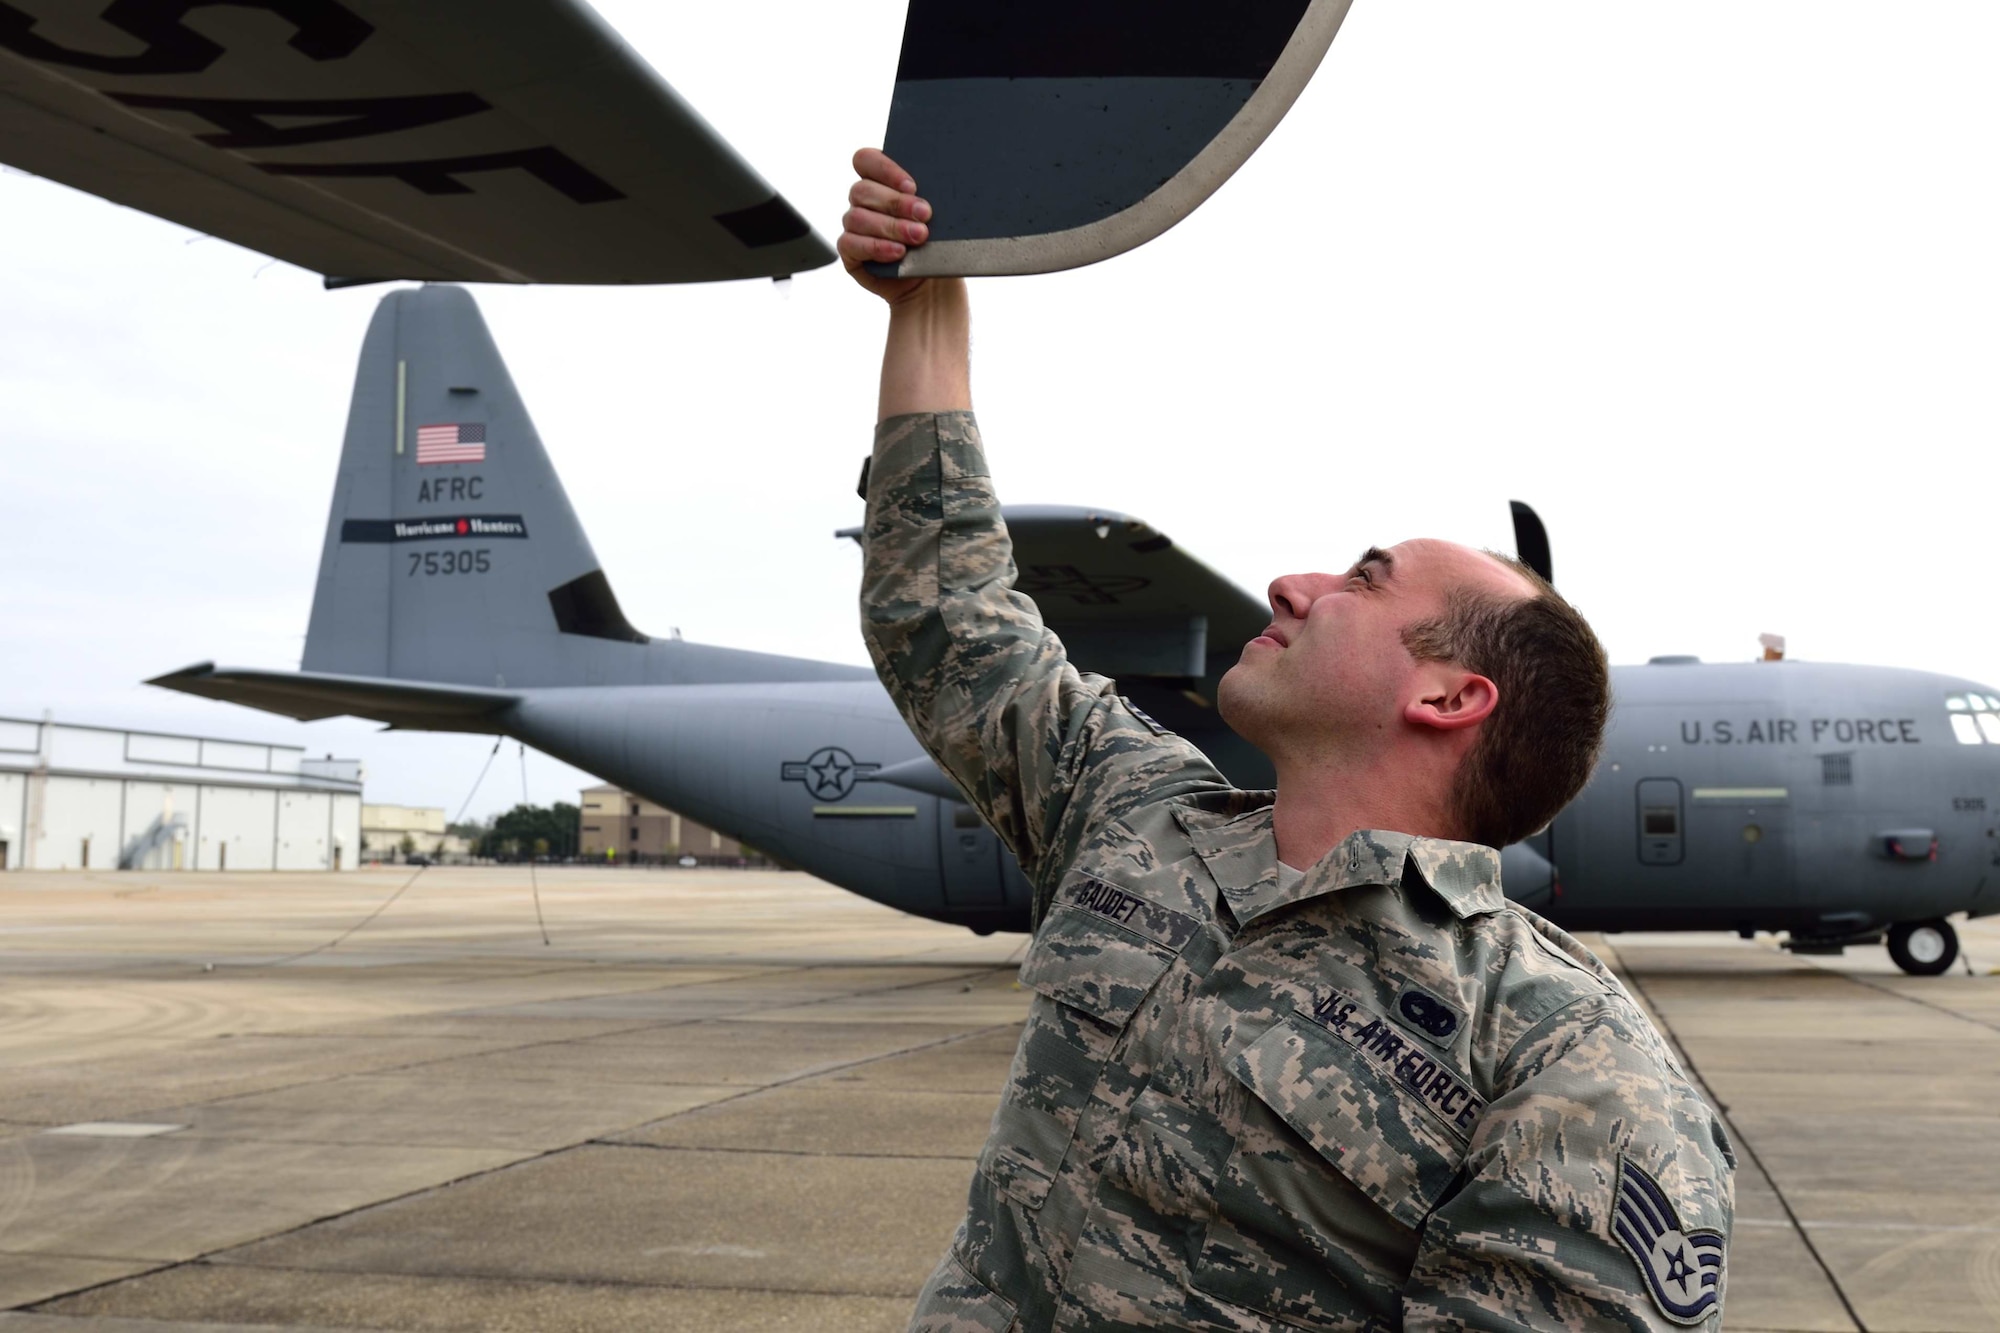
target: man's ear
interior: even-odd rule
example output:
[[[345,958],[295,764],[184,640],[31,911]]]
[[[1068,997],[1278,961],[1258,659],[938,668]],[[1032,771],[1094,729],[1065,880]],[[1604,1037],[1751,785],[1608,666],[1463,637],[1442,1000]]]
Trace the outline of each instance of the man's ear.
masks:
[[[1423,663],[1419,671],[1417,695],[1404,708],[1404,718],[1409,723],[1442,731],[1456,731],[1478,725],[1491,715],[1498,703],[1499,693],[1496,684],[1486,677],[1446,663]]]

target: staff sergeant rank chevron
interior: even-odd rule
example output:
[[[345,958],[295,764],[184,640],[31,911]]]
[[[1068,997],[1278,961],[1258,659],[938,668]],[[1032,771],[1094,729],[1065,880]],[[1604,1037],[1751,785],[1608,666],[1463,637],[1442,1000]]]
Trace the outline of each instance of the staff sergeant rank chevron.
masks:
[[[1705,1319],[1719,1301],[1725,1268],[1725,1241],[1720,1232],[1706,1229],[1685,1232],[1668,1197],[1652,1176],[1628,1158],[1621,1157],[1615,1216],[1611,1223],[1614,1236],[1635,1260],[1654,1300],[1668,1320],[1690,1326]]]

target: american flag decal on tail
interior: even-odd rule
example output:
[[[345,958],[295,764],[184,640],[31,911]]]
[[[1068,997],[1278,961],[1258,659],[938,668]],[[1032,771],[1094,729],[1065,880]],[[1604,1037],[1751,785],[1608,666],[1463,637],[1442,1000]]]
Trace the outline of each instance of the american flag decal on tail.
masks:
[[[1657,1305],[1670,1321],[1684,1325],[1698,1324],[1714,1311],[1721,1298],[1726,1244],[1721,1232],[1710,1229],[1684,1231],[1675,1209],[1655,1179],[1629,1159],[1621,1157],[1614,1213],[1610,1222],[1613,1235],[1635,1260]]]
[[[477,463],[485,461],[486,427],[483,422],[419,425],[416,432],[416,462],[420,465]]]

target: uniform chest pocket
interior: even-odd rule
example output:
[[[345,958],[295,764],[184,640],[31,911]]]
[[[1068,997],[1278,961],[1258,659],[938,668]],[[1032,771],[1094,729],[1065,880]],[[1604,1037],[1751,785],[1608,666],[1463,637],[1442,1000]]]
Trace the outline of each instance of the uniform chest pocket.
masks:
[[[1390,1024],[1351,1004],[1330,1010],[1327,1021],[1296,1012],[1286,1017],[1234,1058],[1230,1072],[1366,1196],[1406,1226],[1419,1228],[1457,1173],[1484,1103],[1460,1072]]]
[[[1139,935],[1082,908],[1058,904],[1042,924],[1024,964],[1019,980],[1037,995],[979,1168],[1004,1194],[1032,1208],[1039,1208],[1073,1143],[1084,1109],[1107,1073],[1106,1066],[1135,1014],[1177,957],[1177,948]]]
[[[1344,1036],[1310,1015],[1289,1014],[1236,1056],[1228,1069],[1256,1098],[1246,1110],[1244,1127],[1217,1183],[1215,1213],[1193,1257],[1193,1284],[1214,1296],[1305,1328],[1399,1327],[1400,1294],[1416,1255],[1422,1224],[1450,1187],[1464,1157],[1467,1136],[1484,1105],[1462,1078],[1405,1035],[1351,1005],[1333,1016],[1346,1023]]]

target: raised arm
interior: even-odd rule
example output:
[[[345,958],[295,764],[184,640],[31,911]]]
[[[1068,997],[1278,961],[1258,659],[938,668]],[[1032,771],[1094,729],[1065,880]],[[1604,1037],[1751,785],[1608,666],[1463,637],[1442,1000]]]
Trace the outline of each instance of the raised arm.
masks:
[[[969,405],[969,299],[958,279],[882,280],[861,267],[867,261],[892,261],[925,238],[929,210],[903,171],[878,151],[862,150],[838,249],[851,275],[891,307],[864,532],[863,631],[879,675],[917,737],[1003,838],[1037,886],[1036,917],[1071,857],[1083,826],[1169,783],[1212,784],[1221,780],[1197,749],[1142,719],[1117,697],[1112,681],[1077,673],[1031,599],[1016,592],[1012,550]]]
[[[878,423],[905,414],[970,411],[969,300],[963,278],[881,279],[864,268],[868,262],[893,263],[927,239],[931,206],[916,194],[915,182],[885,154],[873,148],[857,151],[853,163],[857,173],[838,246],[841,261],[857,283],[889,304],[890,316],[878,401]]]

